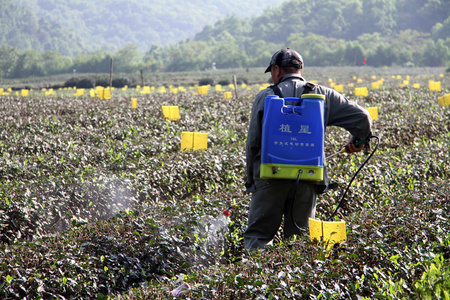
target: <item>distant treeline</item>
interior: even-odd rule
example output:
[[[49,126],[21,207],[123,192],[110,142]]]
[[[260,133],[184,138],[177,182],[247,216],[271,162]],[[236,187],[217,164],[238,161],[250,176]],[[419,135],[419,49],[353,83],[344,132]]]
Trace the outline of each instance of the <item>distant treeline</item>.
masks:
[[[230,68],[263,67],[267,65],[273,52],[281,48],[289,47],[298,51],[303,55],[306,66],[358,66],[364,64],[377,67],[397,65],[432,66],[446,66],[450,61],[450,1],[422,0],[291,0],[276,8],[267,9],[261,16],[249,19],[230,16],[217,22],[214,26],[207,26],[192,39],[188,39],[166,46],[153,46],[145,53],[141,53],[136,45],[128,45],[114,52],[100,50],[71,58],[65,57],[56,51],[39,52],[35,50],[20,51],[13,47],[7,46],[0,48],[0,76],[10,78],[50,75],[69,72],[108,73],[112,57],[114,62],[114,72],[133,73],[143,69],[153,72],[162,71],[192,71],[210,69],[213,65],[219,69]]]
[[[30,50],[19,52],[16,48],[8,46],[0,48],[0,76],[4,78],[24,78],[32,76],[41,76],[54,75],[73,72],[84,73],[109,73],[111,58],[113,58],[113,69],[115,73],[134,73],[144,70],[153,72],[164,71],[192,71],[210,69],[215,62],[215,68],[230,68],[263,67],[267,65],[273,52],[287,45],[266,43],[262,41],[250,45],[247,50],[230,37],[228,41],[218,42],[211,44],[201,41],[188,40],[165,47],[154,47],[144,55],[138,52],[137,46],[131,45],[112,53],[100,50],[89,54],[77,56],[73,59],[62,56],[59,52],[49,51],[41,53],[35,50]],[[340,41],[327,39],[322,36],[311,34],[306,35],[298,34],[288,46],[294,49],[299,49],[304,58],[305,66],[360,66],[365,63],[370,66],[412,65],[417,66],[444,66],[450,59],[450,39],[434,41],[417,32],[409,31],[400,33],[394,43],[378,43],[371,48],[366,45],[381,38],[379,34],[365,35],[367,44],[362,41]],[[402,36],[414,41],[414,45],[399,42]]]

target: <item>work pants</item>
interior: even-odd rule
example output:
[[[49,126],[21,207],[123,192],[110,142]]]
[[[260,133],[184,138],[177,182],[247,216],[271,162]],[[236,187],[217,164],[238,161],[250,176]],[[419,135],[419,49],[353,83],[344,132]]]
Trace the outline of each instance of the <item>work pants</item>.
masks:
[[[265,248],[267,244],[274,238],[283,220],[284,214],[283,235],[285,240],[295,234],[299,234],[299,230],[294,223],[293,218],[298,226],[304,228],[308,228],[308,217],[315,218],[316,197],[317,193],[316,185],[308,182],[300,181],[295,191],[297,182],[294,180],[270,180],[258,180],[255,185],[256,189],[252,195],[248,219],[248,226],[244,234],[244,243],[246,249]],[[295,192],[295,200],[293,198]]]

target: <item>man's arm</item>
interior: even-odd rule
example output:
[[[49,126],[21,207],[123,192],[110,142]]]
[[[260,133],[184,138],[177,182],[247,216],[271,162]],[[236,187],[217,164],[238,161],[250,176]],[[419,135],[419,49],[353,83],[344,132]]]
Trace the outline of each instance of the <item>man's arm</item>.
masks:
[[[354,145],[355,140],[367,139],[371,136],[372,120],[368,111],[363,107],[357,104],[356,102],[347,100],[346,98],[337,92],[331,89],[320,87],[322,93],[326,95],[326,101],[325,116],[326,126],[338,126],[343,128],[350,132],[352,136],[351,140],[346,144],[346,153],[360,152],[364,147],[364,143],[357,146]]]
[[[264,109],[264,102],[267,95],[269,95],[269,91],[267,89],[259,92],[255,99],[252,109],[249,127],[247,136],[246,147],[247,174],[246,186],[248,188],[254,184],[254,160],[256,156],[260,155],[261,150],[262,132],[262,128]]]

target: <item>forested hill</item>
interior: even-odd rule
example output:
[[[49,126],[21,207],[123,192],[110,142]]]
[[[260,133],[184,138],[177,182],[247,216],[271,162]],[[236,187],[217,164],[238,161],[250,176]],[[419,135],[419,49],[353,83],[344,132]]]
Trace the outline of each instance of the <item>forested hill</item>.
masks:
[[[226,20],[219,23],[214,27],[208,26],[201,32],[197,34],[197,40],[211,40],[219,33],[226,30],[233,34],[244,35],[254,40],[262,40],[277,43],[287,43],[292,34],[306,34],[310,33],[332,38],[348,40],[355,40],[363,34],[379,33],[384,36],[391,35],[406,30],[412,30],[424,33],[431,34],[434,39],[444,39],[450,36],[450,1],[446,0],[317,0],[313,1],[307,0],[290,0],[279,6],[269,10],[245,24],[245,28],[231,18],[228,25]]]
[[[306,66],[359,66],[365,64],[376,67],[397,65],[434,66],[450,66],[450,0],[289,0],[275,7],[276,1],[271,0],[271,5],[263,9],[265,2],[260,0],[246,1],[232,0],[208,5],[206,0],[189,1],[155,0],[149,5],[150,0],[103,0],[100,5],[98,0],[20,0],[13,4],[12,0],[1,0],[0,8],[0,77],[11,78],[48,75],[71,72],[74,68],[81,73],[100,73],[109,70],[110,59],[114,58],[114,72],[134,73],[144,69],[149,72],[166,71],[195,71],[208,69],[214,64],[218,69],[228,68],[265,67],[273,52],[281,48],[288,47],[298,50],[304,57]],[[216,21],[210,21],[227,9],[232,13]],[[236,10],[246,10],[251,17],[241,17]],[[262,13],[256,15],[256,1]]]
[[[365,57],[371,66],[384,66],[410,64],[421,66],[441,66],[450,63],[450,1],[444,0],[290,0],[277,7],[267,10],[260,16],[249,19],[238,18],[233,16],[221,20],[213,26],[207,26],[195,36],[195,41],[211,44],[227,40],[222,46],[229,48],[222,51],[226,56],[230,53],[240,54],[235,61],[246,61],[250,66],[261,65],[268,59],[269,53],[286,46],[299,50],[307,59],[307,63],[316,66],[345,65],[362,65]]]
[[[261,14],[264,8],[281,4],[284,0],[232,0],[220,1],[198,0],[70,0],[63,1],[57,0],[1,0],[0,5],[0,47],[6,45],[15,46],[20,50],[34,49],[39,50],[55,50],[69,56],[98,49],[113,51],[123,47],[128,44],[137,45],[142,52],[146,51],[153,45],[164,45],[194,36],[199,31],[207,24],[213,24],[219,19],[229,15],[235,15],[241,17],[249,17]]]

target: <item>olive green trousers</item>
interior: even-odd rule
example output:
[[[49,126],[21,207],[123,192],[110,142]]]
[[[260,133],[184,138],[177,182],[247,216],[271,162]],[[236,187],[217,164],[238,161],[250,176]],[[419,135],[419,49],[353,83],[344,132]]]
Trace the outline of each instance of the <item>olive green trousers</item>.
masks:
[[[248,225],[244,235],[244,243],[246,249],[252,249],[265,248],[268,243],[274,238],[283,221],[283,238],[286,239],[300,232],[297,226],[303,228],[308,228],[308,218],[315,218],[315,211],[317,191],[317,186],[309,182],[301,181],[297,184],[296,180],[277,180],[270,179],[266,180],[258,180],[255,185],[255,190],[252,195],[248,219]],[[293,199],[295,192],[295,199]]]

